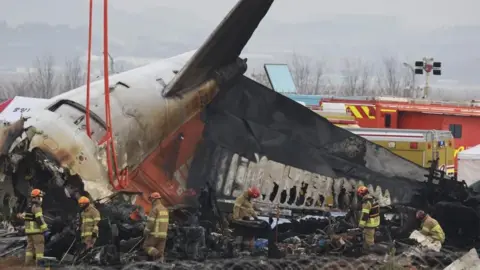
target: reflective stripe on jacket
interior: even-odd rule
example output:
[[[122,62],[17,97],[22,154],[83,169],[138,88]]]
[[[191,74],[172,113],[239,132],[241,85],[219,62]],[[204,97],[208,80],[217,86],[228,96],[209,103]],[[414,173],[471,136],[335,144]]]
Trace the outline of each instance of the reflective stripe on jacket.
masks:
[[[250,200],[248,195],[248,191],[246,191],[238,197],[236,199],[234,204],[232,218],[235,220],[240,220],[246,217],[250,218],[251,217],[257,217],[257,215]]]
[[[37,234],[41,234],[46,231],[48,229],[47,225],[44,220],[43,216],[42,209],[39,205],[35,204],[32,204],[25,213],[25,233],[28,235]]]
[[[379,205],[376,199],[371,196],[371,195],[368,194],[363,197],[362,204],[362,211],[359,223],[359,226],[363,228],[363,227],[372,228],[377,228],[380,224],[380,212]]]
[[[427,215],[421,225],[421,233],[434,239],[439,241],[443,244],[445,240],[445,234],[443,230],[437,220],[428,215]]]
[[[95,233],[98,237],[98,223],[101,219],[101,217],[99,211],[91,204],[87,206],[81,214],[81,226],[80,230],[82,238],[86,237],[90,237],[94,235]]]
[[[167,208],[157,199],[155,201],[149,214],[145,228],[146,233],[156,238],[166,238],[168,229],[169,219],[169,213]]]

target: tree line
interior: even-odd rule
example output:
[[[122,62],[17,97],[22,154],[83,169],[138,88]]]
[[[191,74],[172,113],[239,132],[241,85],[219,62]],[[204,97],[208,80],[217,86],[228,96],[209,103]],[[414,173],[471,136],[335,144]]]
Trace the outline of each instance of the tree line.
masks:
[[[353,96],[382,95],[405,97],[419,97],[421,91],[419,88],[413,89],[413,75],[410,70],[404,67],[403,63],[392,57],[383,58],[381,66],[375,68],[373,64],[360,58],[354,59],[344,59],[340,70],[341,78],[340,82],[332,82],[331,78],[325,76],[327,70],[325,62],[313,60],[309,57],[301,56],[294,53],[287,63],[291,73],[298,93],[303,94],[330,95]],[[255,72],[250,76],[258,82],[266,86],[271,88],[267,75],[263,72]]]
[[[62,93],[76,88],[86,84],[86,64],[82,62],[79,57],[74,57],[64,60],[63,66],[59,66],[52,55],[48,54],[33,60],[32,65],[26,72],[20,73],[0,81],[0,99],[3,100],[19,96],[25,96],[39,98],[50,98]],[[114,64],[110,62],[110,73],[117,73],[125,71],[124,65],[117,65],[113,68]],[[91,80],[94,81],[103,77],[103,71],[99,74],[91,76]]]
[[[410,69],[406,68],[403,63],[392,57],[383,58],[381,64],[376,66],[372,63],[359,58],[343,60],[340,69],[341,80],[334,82],[326,75],[329,71],[325,61],[320,61],[307,57],[293,54],[287,63],[290,69],[298,94],[310,94],[338,96],[367,96],[382,95],[419,98],[422,94],[422,90],[418,86],[413,90],[413,75]],[[26,96],[40,98],[49,98],[86,84],[86,64],[78,57],[63,60],[63,65],[58,65],[53,56],[47,54],[41,57],[37,57],[32,63],[32,67],[26,72],[0,80],[0,101],[17,96]],[[467,91],[450,93],[441,89],[437,89],[429,95],[436,98],[453,100],[458,99],[470,99],[478,97],[476,93]],[[251,78],[264,85],[272,88],[264,71],[251,74]],[[127,70],[122,63],[114,63],[113,58],[110,58],[110,73],[118,73]],[[103,71],[90,77],[92,81],[103,77]]]

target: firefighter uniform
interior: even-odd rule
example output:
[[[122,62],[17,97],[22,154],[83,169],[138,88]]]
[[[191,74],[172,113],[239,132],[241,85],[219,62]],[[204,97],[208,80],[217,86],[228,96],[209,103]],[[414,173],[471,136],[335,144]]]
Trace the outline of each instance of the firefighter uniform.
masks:
[[[421,230],[420,232],[424,235],[431,238],[436,241],[438,241],[442,244],[444,243],[445,239],[445,234],[443,230],[437,220],[436,220],[429,215],[426,215],[421,224]]]
[[[34,256],[36,261],[37,261],[44,257],[44,233],[48,229],[43,217],[42,209],[39,203],[32,203],[28,208],[24,215],[25,225],[25,233],[27,236],[27,244],[25,258],[25,264],[29,265],[33,263]]]
[[[232,218],[235,220],[241,220],[245,218],[257,218],[257,215],[250,200],[249,191],[245,191],[245,192],[240,195],[240,196],[236,198],[233,209],[233,213]]]
[[[98,210],[88,201],[87,206],[83,210],[81,214],[81,221],[80,234],[82,242],[88,250],[93,247],[99,234],[98,224],[101,220],[101,216]]]
[[[379,227],[380,223],[379,206],[378,201],[374,197],[367,193],[362,199],[362,210],[359,225],[360,228],[363,228],[364,246],[366,248],[371,247],[374,243],[375,230]]]
[[[168,209],[161,203],[159,194],[155,192],[151,195],[152,203],[152,208],[149,214],[145,228],[145,233],[144,231],[145,239],[143,246],[143,248],[145,251],[151,258],[156,259],[163,261],[168,229],[169,220],[169,216]]]
[[[257,215],[253,207],[251,200],[251,198],[257,198],[260,196],[260,192],[258,188],[254,187],[250,187],[249,189],[236,198],[233,209],[232,220],[241,220],[253,218],[257,219]],[[251,236],[240,235],[236,237],[235,242],[242,250],[246,248],[249,250],[253,247],[253,242],[254,238]]]

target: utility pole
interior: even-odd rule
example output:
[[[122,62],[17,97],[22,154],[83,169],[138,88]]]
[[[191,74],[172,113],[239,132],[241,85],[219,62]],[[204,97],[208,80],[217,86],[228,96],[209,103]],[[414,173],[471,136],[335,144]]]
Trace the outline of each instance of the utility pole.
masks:
[[[416,96],[416,91],[415,76],[416,78],[415,68],[411,65],[405,62],[404,61],[403,65],[411,70],[412,74],[412,83],[411,87],[413,92],[411,93],[415,94],[415,98]]]
[[[430,74],[433,70],[433,75],[440,76],[441,74],[441,62],[434,62],[434,58],[425,57],[420,61],[416,61],[415,64],[415,74],[423,74],[423,71],[425,71],[425,77],[426,75],[423,97],[421,98],[425,99],[429,96],[428,95],[430,89],[429,84],[429,80]]]
[[[114,64],[114,59],[108,52],[108,56],[110,61],[111,72],[114,74],[116,74]]]

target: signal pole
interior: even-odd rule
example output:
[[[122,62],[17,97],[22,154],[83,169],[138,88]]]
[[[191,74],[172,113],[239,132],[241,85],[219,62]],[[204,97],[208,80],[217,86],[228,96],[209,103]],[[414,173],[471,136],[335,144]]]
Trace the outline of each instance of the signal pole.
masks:
[[[430,88],[429,85],[429,80],[430,74],[432,71],[433,75],[440,76],[441,74],[441,62],[434,62],[434,58],[425,57],[420,61],[416,61],[415,64],[415,74],[419,74],[422,75],[424,70],[425,72],[425,85],[423,91],[423,99],[427,99]]]

